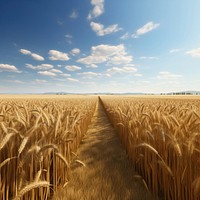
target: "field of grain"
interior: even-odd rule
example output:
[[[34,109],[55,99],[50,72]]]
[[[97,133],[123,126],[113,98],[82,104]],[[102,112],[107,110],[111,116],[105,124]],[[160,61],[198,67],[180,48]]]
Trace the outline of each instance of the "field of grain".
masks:
[[[200,199],[200,98],[188,96],[180,97],[168,96],[100,96],[65,96],[31,95],[12,96],[2,95],[0,99],[0,200],[16,199],[50,199],[57,192],[57,199],[71,199],[61,195],[70,195],[72,199],[80,198],[82,194],[86,200],[92,196],[96,199],[115,199],[119,196],[132,200],[131,192],[139,188],[144,188],[153,193],[154,197],[167,200],[171,199],[175,200],[184,199],[193,200]],[[133,170],[140,175],[135,174],[135,179],[130,179],[129,175],[125,175],[127,166],[131,169],[129,164],[119,164],[126,158],[120,159],[113,154],[117,150],[116,155],[120,155],[121,148],[116,148],[115,134],[119,138],[131,162]],[[71,182],[69,175],[75,164],[88,167],[79,170],[82,174],[80,178],[85,178],[76,186],[84,188],[78,188],[79,193],[75,194],[76,182]],[[77,155],[77,151],[93,119],[97,119],[90,128],[93,134],[83,148],[85,153],[81,158]],[[126,187],[130,190],[117,188],[115,178],[122,182],[122,187]],[[93,185],[97,184],[92,194],[89,189],[92,188],[90,180],[93,176]],[[141,180],[134,182],[131,187],[125,183],[137,180]],[[138,189],[140,193],[136,199],[143,193],[144,189]],[[106,189],[106,193],[103,185],[109,185],[110,189]],[[98,183],[104,180],[109,180],[109,183]],[[119,166],[115,167],[114,162],[118,162]],[[128,195],[122,194],[122,191],[126,191]],[[78,180],[79,172],[74,180]],[[102,164],[95,165],[94,162],[98,162]],[[88,172],[91,168],[94,171]],[[106,120],[106,116],[111,121]],[[115,129],[111,127],[110,122]]]
[[[4,200],[11,199],[40,199],[49,199],[53,192],[57,191],[58,186],[66,187],[68,181],[68,170],[72,157],[75,153],[83,136],[86,132],[89,125],[95,109],[97,98],[84,96],[63,97],[49,96],[1,96],[0,101],[0,199]],[[74,161],[81,163],[80,159]]]
[[[131,98],[133,97],[109,97],[105,96],[101,98],[106,112],[111,122],[117,131],[129,157],[132,161],[135,169],[145,180],[148,188],[152,191],[155,196],[160,196],[167,200],[170,199],[176,200],[183,199],[188,199],[190,200],[199,199],[200,193],[200,170],[199,166],[200,162],[200,97],[171,97],[173,96],[165,97],[146,96]]]

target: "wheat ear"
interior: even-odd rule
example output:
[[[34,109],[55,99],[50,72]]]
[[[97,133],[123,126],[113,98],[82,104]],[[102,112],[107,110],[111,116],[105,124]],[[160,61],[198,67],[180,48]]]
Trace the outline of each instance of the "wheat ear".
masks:
[[[13,200],[20,200],[20,199],[24,194],[33,189],[43,187],[49,187],[50,185],[50,183],[46,181],[41,181],[37,182],[33,182],[21,189],[18,194]]]

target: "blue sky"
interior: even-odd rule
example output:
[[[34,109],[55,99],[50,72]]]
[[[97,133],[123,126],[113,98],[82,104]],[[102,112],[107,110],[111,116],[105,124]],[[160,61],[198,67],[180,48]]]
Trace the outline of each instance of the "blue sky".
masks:
[[[200,90],[200,10],[200,0],[170,0],[166,1],[126,0],[43,0],[0,0],[0,93],[21,93],[66,92],[82,93],[91,92],[137,92],[154,93],[191,90]]]

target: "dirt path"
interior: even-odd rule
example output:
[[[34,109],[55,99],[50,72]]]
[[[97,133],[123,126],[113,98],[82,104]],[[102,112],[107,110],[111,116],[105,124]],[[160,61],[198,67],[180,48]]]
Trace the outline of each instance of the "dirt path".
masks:
[[[91,124],[87,133],[83,140],[77,153],[79,157],[79,159],[85,163],[86,167],[76,163],[72,165],[72,170],[71,179],[68,185],[58,193],[55,199],[80,200],[149,200],[153,199],[144,186],[141,178],[135,173],[133,168],[128,160],[126,155],[115,132],[107,118],[101,104],[98,104]]]

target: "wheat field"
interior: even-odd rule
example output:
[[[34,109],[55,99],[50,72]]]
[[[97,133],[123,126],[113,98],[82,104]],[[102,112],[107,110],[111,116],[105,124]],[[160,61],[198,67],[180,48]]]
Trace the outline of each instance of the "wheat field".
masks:
[[[71,158],[78,147],[81,140],[85,133],[93,115],[96,104],[97,98],[92,97],[76,96],[64,98],[54,96],[6,96],[6,98],[0,98],[0,199],[4,200],[11,199],[49,199],[52,194],[57,190],[59,186],[65,187],[68,181],[68,171],[70,167]],[[77,162],[81,162],[79,159]]]
[[[148,188],[152,191],[155,196],[160,196],[167,200],[170,199],[176,200],[183,199],[187,199],[191,200],[196,199],[200,199],[200,170],[199,166],[200,162],[200,101],[199,97],[159,97],[137,97],[133,98],[129,97],[108,97],[104,96],[102,99],[105,110],[111,122],[116,129],[129,157],[132,161],[136,171],[138,171],[145,180]]]
[[[155,197],[167,200],[171,199],[175,200],[184,199],[193,200],[200,199],[200,97],[177,97],[137,96],[133,97],[129,96],[102,96],[98,98],[95,96],[85,96],[81,95],[73,96],[28,95],[14,96],[1,95],[0,100],[0,199],[4,200],[11,199],[15,200],[20,199],[50,199],[55,192],[59,192],[60,188],[66,188],[70,180],[69,173],[71,169],[71,165],[75,162],[85,166],[84,161],[77,159],[76,152],[91,122],[98,100],[102,105],[104,110],[114,128],[117,132],[123,146],[132,164],[133,169],[142,177],[146,188],[153,193]]]

